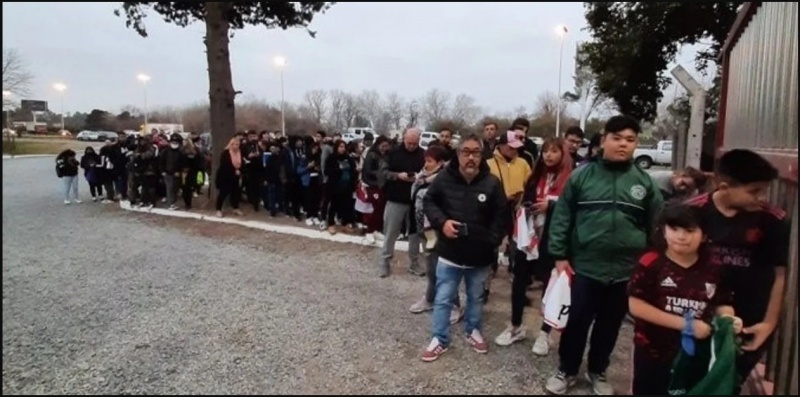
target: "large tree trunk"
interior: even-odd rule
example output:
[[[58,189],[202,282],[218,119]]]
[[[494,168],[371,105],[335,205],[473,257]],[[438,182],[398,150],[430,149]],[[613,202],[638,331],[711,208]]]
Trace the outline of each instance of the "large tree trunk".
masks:
[[[209,84],[210,118],[212,141],[212,168],[209,176],[211,181],[209,185],[210,197],[209,206],[214,206],[217,194],[214,182],[221,154],[228,142],[235,132],[235,108],[234,104],[235,92],[233,87],[229,51],[229,26],[227,15],[232,9],[231,3],[221,2],[205,2],[205,9],[206,34],[205,39],[208,66]]]

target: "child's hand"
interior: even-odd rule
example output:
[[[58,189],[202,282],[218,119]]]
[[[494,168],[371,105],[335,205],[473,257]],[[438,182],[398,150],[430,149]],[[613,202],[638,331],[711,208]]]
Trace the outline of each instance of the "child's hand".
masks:
[[[712,331],[712,327],[708,324],[701,320],[693,320],[693,334],[696,339],[700,340],[707,339],[711,335]]]
[[[720,317],[728,317],[732,319],[733,323],[732,323],[734,331],[734,333],[738,335],[739,334],[743,331],[743,321],[738,317],[729,314],[725,314]]]

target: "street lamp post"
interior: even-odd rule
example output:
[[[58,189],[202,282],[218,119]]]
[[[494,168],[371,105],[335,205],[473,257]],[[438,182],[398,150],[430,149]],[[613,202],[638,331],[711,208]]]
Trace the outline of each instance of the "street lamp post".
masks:
[[[64,98],[67,87],[65,84],[61,83],[57,83],[53,85],[53,88],[60,93],[60,102],[61,110],[60,108],[61,116],[61,129],[62,131],[66,129],[65,127],[64,116]]]
[[[142,82],[143,86],[144,102],[144,125],[145,133],[147,132],[146,130],[148,122],[148,115],[147,92],[147,84],[151,78],[147,75],[141,73],[137,75],[137,79]]]
[[[287,59],[282,56],[276,56],[274,59],[274,63],[278,68],[280,72],[281,92],[281,133],[286,137],[285,112],[285,100],[284,77],[284,73],[285,67],[287,63]]]
[[[557,95],[558,99],[557,103],[556,116],[556,137],[559,137],[561,135],[560,130],[560,125],[562,102],[563,101],[561,89],[562,77],[564,44],[565,38],[568,32],[568,28],[564,25],[558,25],[555,30],[560,37],[560,42],[558,74],[558,80],[557,87],[558,85]]]
[[[6,112],[7,124],[7,128],[10,129],[12,128],[10,113],[11,108],[10,105],[6,107],[6,100],[7,102],[10,98],[12,94],[11,92],[7,90],[3,90],[3,99],[4,105]]]

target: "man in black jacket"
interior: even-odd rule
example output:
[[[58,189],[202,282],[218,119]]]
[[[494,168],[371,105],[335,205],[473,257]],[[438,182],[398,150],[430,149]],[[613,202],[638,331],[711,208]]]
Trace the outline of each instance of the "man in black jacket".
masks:
[[[434,303],[432,340],[423,353],[422,360],[426,362],[434,361],[449,348],[450,313],[461,279],[465,280],[467,297],[465,316],[466,340],[477,353],[487,353],[488,346],[481,332],[483,306],[481,300],[484,284],[489,275],[491,265],[496,261],[496,249],[506,234],[509,218],[505,192],[499,179],[491,174],[488,166],[482,159],[482,140],[476,135],[470,135],[460,142],[456,161],[451,161],[430,186],[424,200],[424,212],[438,235],[436,249],[439,259],[436,271],[437,287]]]
[[[419,262],[420,250],[420,241],[419,236],[413,228],[416,223],[412,221],[411,212],[411,189],[417,172],[421,171],[424,165],[424,150],[419,147],[420,131],[416,129],[409,129],[404,134],[402,144],[391,150],[388,156],[387,180],[384,189],[387,201],[384,211],[384,239],[380,262],[380,278],[386,278],[390,273],[390,263],[393,256],[396,241],[399,236],[404,224],[406,225],[409,245],[409,272],[419,276],[425,275],[424,271]]]

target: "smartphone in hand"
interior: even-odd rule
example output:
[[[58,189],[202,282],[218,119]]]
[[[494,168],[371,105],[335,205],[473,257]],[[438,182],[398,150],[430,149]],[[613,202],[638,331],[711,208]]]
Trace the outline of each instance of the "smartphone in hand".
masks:
[[[466,237],[470,236],[469,235],[469,231],[468,227],[466,223],[459,223],[457,227],[458,235],[459,238]]]

